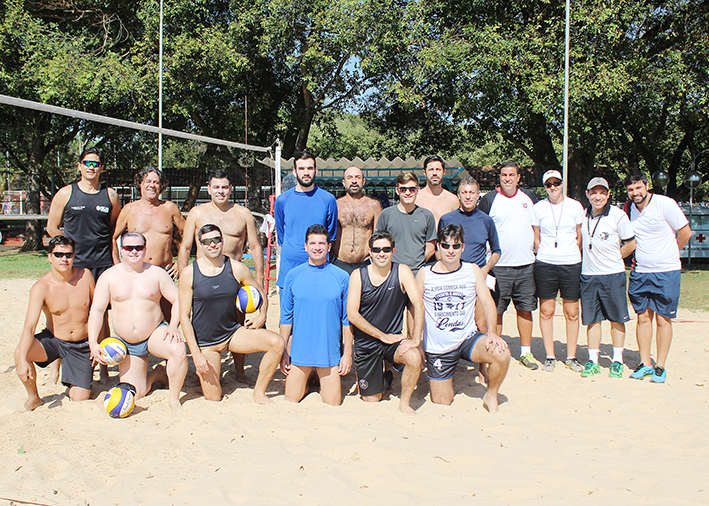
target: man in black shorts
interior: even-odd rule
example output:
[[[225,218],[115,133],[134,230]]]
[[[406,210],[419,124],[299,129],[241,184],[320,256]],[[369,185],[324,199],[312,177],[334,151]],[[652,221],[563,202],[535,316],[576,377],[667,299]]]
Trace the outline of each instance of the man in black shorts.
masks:
[[[423,322],[423,301],[412,272],[408,266],[392,262],[395,246],[393,237],[385,232],[376,232],[369,238],[369,253],[371,264],[354,271],[350,277],[347,305],[348,319],[354,327],[354,342],[355,364],[360,395],[365,402],[377,402],[381,400],[384,392],[391,383],[392,372],[384,372],[384,360],[393,365],[396,370],[403,371],[401,382],[402,387],[399,410],[408,414],[415,414],[409,403],[421,371],[421,355],[417,348],[421,341]],[[413,327],[408,338],[402,335],[404,309],[408,302],[413,311]]]
[[[37,388],[36,372],[33,363],[45,367],[58,359],[63,359],[62,383],[67,386],[70,399],[75,401],[86,400],[90,397],[93,368],[90,357],[87,322],[94,291],[94,281],[89,271],[81,267],[74,267],[74,240],[59,234],[50,240],[48,259],[52,269],[34,284],[30,292],[30,301],[20,341],[15,352],[16,370],[29,395],[24,407],[29,411],[33,410],[42,404]],[[46,327],[42,332],[34,334],[42,312],[46,318]]]
[[[284,346],[283,339],[277,334],[264,328],[268,306],[268,300],[263,291],[244,264],[225,255],[223,251],[223,237],[219,226],[207,223],[197,231],[197,240],[201,253],[195,261],[180,272],[179,294],[180,318],[183,332],[191,353],[204,395],[207,400],[219,401],[222,395],[221,380],[221,352],[246,353],[265,352],[261,360],[253,395],[255,401],[262,404],[272,402],[266,395],[266,389],[280,361]],[[258,316],[241,325],[238,321],[236,302],[238,290],[246,284],[259,289],[263,302]]]

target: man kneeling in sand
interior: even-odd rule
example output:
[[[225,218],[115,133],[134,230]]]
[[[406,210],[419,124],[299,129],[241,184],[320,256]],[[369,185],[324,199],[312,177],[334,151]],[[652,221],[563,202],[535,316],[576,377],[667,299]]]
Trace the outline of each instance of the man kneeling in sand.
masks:
[[[119,380],[134,385],[138,399],[146,395],[155,381],[167,381],[169,388],[169,406],[174,411],[180,408],[179,396],[187,370],[185,345],[177,329],[179,322],[178,289],[168,273],[163,269],[145,262],[146,237],[137,232],[127,232],[122,236],[121,247],[122,261],[105,272],[97,283],[88,323],[89,342],[92,357],[99,362],[104,363],[97,340],[105,311],[110,301],[112,309],[112,325],[114,332],[127,344],[129,355],[119,364]],[[163,320],[160,304],[161,296],[173,305],[169,324]],[[148,353],[167,360],[167,371],[161,364],[148,372]]]
[[[28,309],[20,342],[15,351],[15,361],[17,373],[28,392],[28,399],[25,404],[27,411],[33,410],[42,404],[37,389],[35,363],[41,367],[46,367],[57,359],[63,359],[62,383],[68,387],[68,397],[74,401],[86,400],[90,397],[93,372],[87,336],[87,324],[94,287],[93,277],[89,271],[81,267],[73,267],[75,245],[74,240],[59,234],[50,240],[48,258],[52,269],[32,286]],[[46,317],[46,328],[38,334],[34,334],[42,311]]]
[[[223,236],[219,227],[208,223],[200,228],[197,234],[198,245],[202,254],[180,273],[179,300],[182,327],[206,400],[221,400],[221,353],[227,351],[245,354],[265,352],[261,361],[253,395],[255,401],[262,404],[272,402],[266,395],[266,389],[280,361],[284,346],[284,342],[280,335],[261,327],[265,324],[269,300],[244,264],[223,254]],[[255,286],[259,291],[263,300],[259,316],[243,325],[238,322],[236,300],[239,289],[245,285]]]
[[[453,378],[459,358],[463,358],[471,362],[488,364],[487,377],[487,392],[483,398],[484,404],[490,412],[498,411],[497,393],[506,375],[510,358],[508,343],[496,335],[497,323],[497,314],[494,302],[485,282],[485,277],[478,265],[461,262],[461,256],[465,247],[464,232],[462,226],[450,223],[438,231],[438,248],[441,259],[432,266],[426,266],[417,274],[417,282],[423,296],[425,310],[424,335],[431,399],[433,403],[451,405],[454,395]],[[478,297],[483,307],[488,331],[487,336],[477,330],[475,319],[476,301]]]

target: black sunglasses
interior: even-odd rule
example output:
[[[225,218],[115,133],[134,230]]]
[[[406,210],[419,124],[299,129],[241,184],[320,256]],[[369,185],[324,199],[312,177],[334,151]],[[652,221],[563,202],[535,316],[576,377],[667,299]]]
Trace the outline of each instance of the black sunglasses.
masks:
[[[393,247],[391,246],[387,246],[385,247],[372,247],[370,248],[373,253],[377,254],[381,252],[388,253],[389,253],[393,251]]]
[[[549,182],[545,183],[545,187],[548,188],[561,186],[559,185],[563,184],[559,181],[560,182]]]
[[[462,247],[462,243],[458,242],[453,244],[442,242],[438,245],[443,249],[450,249],[451,247],[455,250],[457,250],[461,248]]]
[[[74,257],[74,252],[59,252],[55,251],[51,254],[56,258],[64,258],[70,259]]]
[[[217,237],[209,238],[204,238],[200,240],[200,243],[205,246],[209,246],[212,244],[219,244],[223,241],[221,236]]]
[[[122,248],[123,249],[130,252],[135,251],[139,252],[144,250],[145,249],[145,245],[123,245]]]

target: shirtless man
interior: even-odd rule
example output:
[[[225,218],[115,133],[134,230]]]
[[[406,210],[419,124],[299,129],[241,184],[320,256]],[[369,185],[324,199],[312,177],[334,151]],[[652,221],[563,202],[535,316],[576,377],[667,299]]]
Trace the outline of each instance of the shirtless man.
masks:
[[[439,220],[445,214],[458,209],[459,205],[459,200],[454,194],[443,188],[442,184],[445,173],[445,168],[444,161],[439,155],[433,155],[426,158],[423,165],[424,173],[427,181],[427,185],[419,191],[416,200],[416,204],[431,211],[434,216],[437,228]]]
[[[148,246],[146,252],[145,260],[149,263],[166,269],[173,279],[177,278],[178,272],[177,263],[173,262],[172,247],[173,228],[177,227],[181,234],[184,229],[185,221],[177,206],[173,202],[160,200],[159,196],[168,183],[160,170],[152,167],[146,167],[135,175],[134,184],[140,190],[141,196],[140,200],[128,204],[120,211],[113,236],[113,258],[114,264],[120,263],[119,250],[117,241],[124,231],[135,231],[143,234],[146,238]]]
[[[94,281],[89,271],[81,267],[73,267],[74,255],[74,240],[59,234],[50,240],[48,259],[52,269],[34,284],[30,292],[30,301],[20,341],[15,351],[15,363],[17,373],[29,395],[24,407],[30,412],[42,404],[37,389],[35,363],[42,368],[60,358],[64,359],[62,383],[68,387],[69,398],[74,401],[87,400],[90,395],[93,370],[87,339],[87,325],[89,310],[94,290]],[[46,328],[38,334],[34,333],[42,311],[46,318]]]
[[[192,245],[195,239],[196,231],[206,224],[213,224],[219,227],[223,235],[223,254],[237,261],[242,261],[244,240],[247,240],[253,257],[255,268],[255,277],[259,286],[263,288],[264,278],[264,268],[263,253],[254,219],[250,211],[246,208],[229,202],[232,186],[227,173],[222,170],[216,170],[208,175],[208,192],[211,198],[211,202],[194,207],[188,214],[178,256],[178,263],[180,272],[187,266]],[[233,357],[237,380],[242,383],[249,384],[244,372],[245,355],[233,353]],[[197,259],[203,255],[202,249],[197,248]]]
[[[255,281],[248,268],[241,263],[222,254],[222,233],[217,225],[207,224],[198,230],[198,246],[204,253],[183,271],[179,286],[182,328],[191,353],[204,395],[207,400],[220,401],[222,396],[221,379],[221,353],[225,351],[245,353],[265,352],[259,366],[259,373],[252,396],[257,403],[264,404],[272,402],[266,395],[266,389],[280,361],[285,342],[278,334],[263,328],[268,310],[268,299]],[[263,301],[259,314],[244,325],[238,322],[236,300],[240,288],[246,285],[254,286],[261,292]]]
[[[98,335],[107,305],[111,302],[114,333],[127,344],[129,354],[119,365],[119,380],[134,385],[137,399],[146,395],[155,381],[167,379],[169,387],[169,406],[174,411],[180,409],[179,396],[188,367],[184,342],[177,330],[179,319],[178,288],[164,269],[145,262],[146,241],[142,233],[128,232],[122,236],[121,246],[122,262],[103,273],[97,284],[88,322],[88,334],[91,356],[100,363],[104,363],[98,343]],[[167,370],[161,365],[148,372],[148,353],[167,360]],[[173,305],[169,324],[164,322],[160,305],[161,296]]]
[[[343,179],[343,185],[347,191],[346,195],[337,200],[339,228],[336,241],[332,249],[332,256],[336,258],[331,262],[346,271],[350,274],[357,269],[370,263],[367,245],[381,211],[381,204],[377,200],[364,196],[362,192],[365,182],[361,169],[353,166],[346,170]]]

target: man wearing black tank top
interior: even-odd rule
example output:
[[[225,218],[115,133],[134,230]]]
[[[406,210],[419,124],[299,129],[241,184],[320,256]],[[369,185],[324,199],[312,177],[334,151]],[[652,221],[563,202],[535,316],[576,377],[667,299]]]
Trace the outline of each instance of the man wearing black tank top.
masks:
[[[74,266],[85,268],[90,271],[96,282],[101,274],[113,265],[112,250],[112,240],[115,224],[121,209],[121,205],[116,191],[101,184],[99,178],[104,169],[104,156],[100,149],[93,146],[84,150],[79,157],[78,167],[81,177],[79,181],[63,187],[53,196],[47,222],[47,232],[52,237],[63,235],[74,240],[76,244]],[[60,360],[53,362],[51,376],[54,381],[58,376]],[[107,314],[99,339],[107,338],[109,330]],[[101,379],[104,383],[108,376],[107,367],[101,366]]]
[[[209,400],[219,401],[222,395],[221,380],[221,353],[227,351],[246,354],[265,352],[258,367],[259,372],[252,398],[261,405],[272,402],[266,395],[266,389],[280,361],[284,346],[284,342],[280,335],[264,328],[268,306],[268,300],[263,291],[244,264],[225,255],[223,251],[223,236],[219,227],[213,224],[206,224],[197,231],[197,240],[201,253],[195,261],[183,269],[180,275],[179,291],[180,319],[184,335],[190,350],[205,398]],[[243,284],[256,287],[261,294],[263,302],[258,316],[242,324],[238,320],[236,304],[237,293]]]
[[[407,414],[415,414],[409,403],[420,374],[422,358],[418,348],[421,341],[424,315],[422,297],[412,272],[408,266],[392,262],[395,246],[393,237],[385,231],[373,233],[369,241],[369,253],[371,264],[354,271],[350,277],[347,305],[348,319],[354,327],[354,350],[359,392],[365,402],[379,402],[392,380],[392,373],[384,371],[384,359],[398,371],[403,369],[399,410]],[[407,339],[403,334],[403,314],[408,302],[413,309],[413,326]]]

